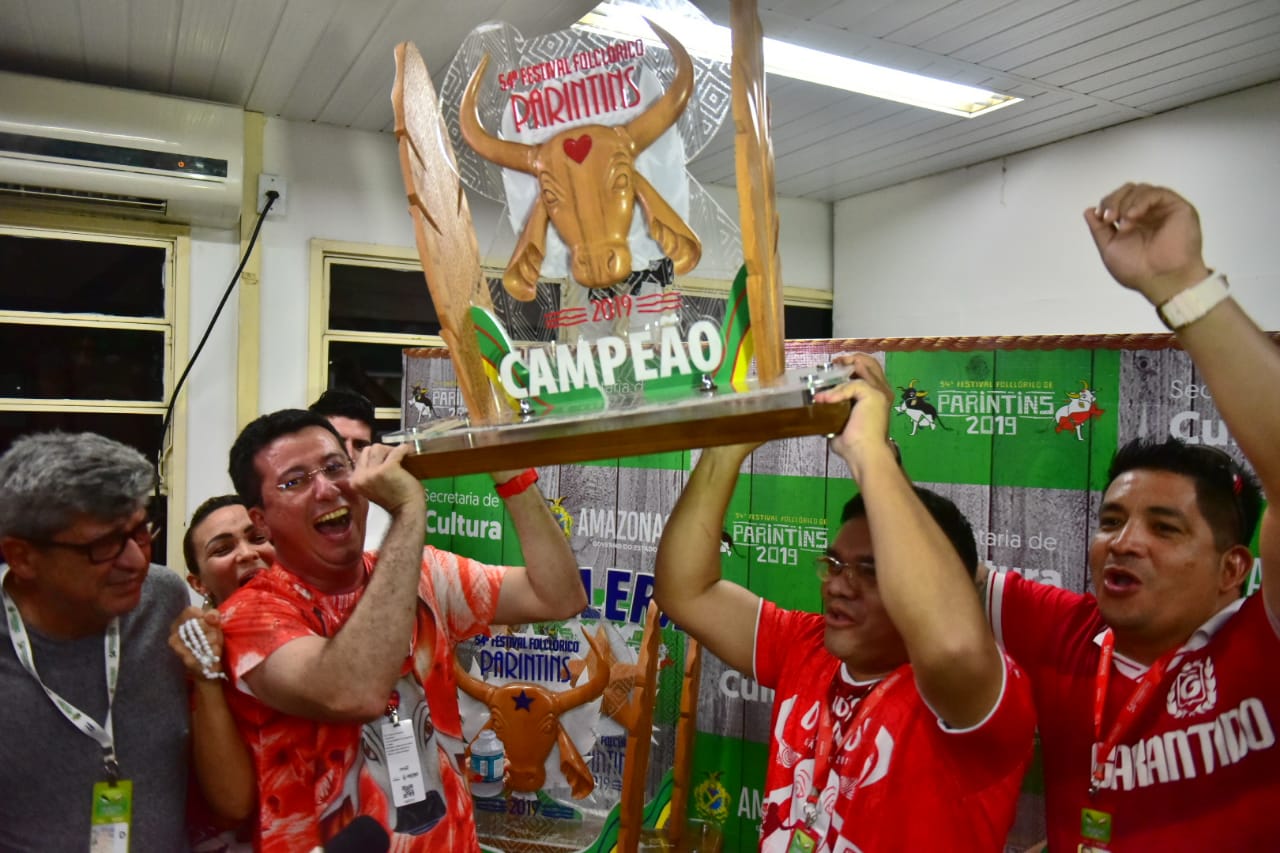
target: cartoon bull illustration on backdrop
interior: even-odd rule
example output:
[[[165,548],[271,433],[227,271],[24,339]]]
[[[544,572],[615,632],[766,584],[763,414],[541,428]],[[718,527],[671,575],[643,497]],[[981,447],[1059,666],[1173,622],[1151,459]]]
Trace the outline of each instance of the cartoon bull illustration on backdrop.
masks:
[[[669,48],[677,69],[669,89],[642,113],[623,126],[583,125],[562,132],[536,146],[500,139],[484,129],[479,116],[476,98],[491,57],[486,55],[473,72],[458,109],[461,136],[482,157],[503,167],[535,176],[539,192],[503,277],[504,288],[516,299],[532,302],[545,251],[547,227],[552,224],[569,249],[571,277],[587,288],[604,288],[623,282],[631,273],[631,253],[627,238],[633,216],[635,201],[639,201],[647,217],[650,235],[673,262],[677,275],[690,271],[699,261],[702,246],[690,228],[634,166],[636,158],[676,122],[693,93],[693,63],[683,46],[664,29],[650,24]]]
[[[935,407],[924,400],[930,392],[917,390],[915,384],[917,380],[913,378],[907,387],[897,386],[902,395],[899,405],[894,408],[895,412],[907,415],[912,422],[912,429],[910,435],[914,436],[921,426],[934,430],[941,422]],[[944,429],[948,429],[945,424],[941,424]]]
[[[589,680],[559,693],[530,682],[513,682],[503,685],[489,685],[471,675],[454,659],[454,673],[459,688],[470,697],[486,705],[492,715],[483,728],[491,728],[503,742],[507,764],[507,784],[511,790],[530,793],[540,790],[545,782],[545,763],[553,746],[559,745],[561,769],[569,783],[573,798],[582,799],[589,795],[596,782],[583,758],[559,722],[563,714],[600,697],[609,685],[610,673],[607,663],[608,641],[602,630],[595,637],[583,631],[590,648]]]
[[[1082,426],[1092,418],[1098,418],[1106,412],[1096,406],[1096,393],[1090,389],[1087,381],[1081,379],[1082,388],[1081,392],[1068,392],[1068,402],[1055,412],[1056,432],[1074,430],[1077,440],[1083,441]]]
[[[434,418],[435,414],[429,390],[423,384],[415,384],[412,389],[412,393],[409,402],[410,410],[417,414],[416,423],[420,424]]]

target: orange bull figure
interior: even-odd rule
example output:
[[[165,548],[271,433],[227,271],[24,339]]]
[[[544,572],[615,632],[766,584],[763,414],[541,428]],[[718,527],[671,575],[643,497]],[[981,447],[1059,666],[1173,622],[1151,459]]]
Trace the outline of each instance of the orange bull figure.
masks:
[[[477,95],[490,58],[486,55],[472,74],[459,108],[460,134],[479,155],[503,167],[532,175],[538,180],[538,194],[503,278],[504,287],[516,300],[533,301],[544,255],[548,224],[553,224],[569,250],[571,276],[587,288],[607,288],[625,280],[631,273],[631,254],[628,237],[637,199],[646,213],[650,235],[671,260],[678,275],[690,271],[701,257],[698,237],[635,167],[635,159],[677,121],[693,92],[693,65],[686,50],[671,34],[651,24],[670,50],[677,70],[669,89],[641,114],[623,126],[585,125],[566,130],[536,146],[500,139],[484,129],[477,108]]]
[[[490,712],[490,720],[480,729],[491,728],[503,742],[507,763],[507,784],[511,790],[530,793],[540,790],[545,782],[545,763],[553,746],[559,745],[561,769],[569,783],[573,798],[583,799],[594,789],[594,778],[581,755],[560,723],[560,715],[600,697],[609,683],[609,669],[606,663],[608,641],[602,630],[594,637],[583,633],[592,650],[589,656],[589,680],[562,692],[554,692],[540,685],[528,682],[514,682],[503,685],[490,685],[472,676],[454,659],[454,671],[459,688],[470,697],[486,705]]]

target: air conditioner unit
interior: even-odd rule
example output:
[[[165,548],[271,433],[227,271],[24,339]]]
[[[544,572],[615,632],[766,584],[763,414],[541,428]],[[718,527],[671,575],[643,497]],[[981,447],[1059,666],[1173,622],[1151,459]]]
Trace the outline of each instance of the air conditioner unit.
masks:
[[[120,213],[211,227],[232,228],[239,219],[242,201],[244,116],[240,108],[120,89],[0,72],[0,198],[16,196],[79,206],[106,206]]]

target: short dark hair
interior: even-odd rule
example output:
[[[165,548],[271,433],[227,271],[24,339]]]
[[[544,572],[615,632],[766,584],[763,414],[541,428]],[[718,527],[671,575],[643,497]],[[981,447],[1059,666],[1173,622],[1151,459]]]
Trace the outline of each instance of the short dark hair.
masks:
[[[184,559],[190,574],[199,576],[198,557],[195,552],[194,531],[197,526],[211,514],[220,509],[230,506],[247,506],[245,500],[238,495],[228,494],[209,498],[197,507],[190,520],[183,538],[182,545]]]
[[[340,389],[331,389],[322,393],[319,398],[308,407],[309,411],[328,417],[338,416],[360,421],[368,426],[372,436],[376,438],[375,410],[370,401],[358,393]]]
[[[1213,532],[1216,547],[1223,553],[1234,545],[1250,546],[1261,514],[1262,498],[1256,479],[1228,453],[1212,446],[1188,444],[1174,437],[1161,441],[1134,439],[1119,449],[1113,458],[1109,471],[1109,484],[1123,474],[1133,470],[1150,470],[1171,472],[1191,478],[1195,487],[1198,507]]]
[[[978,564],[976,541],[969,521],[952,501],[930,490],[917,486],[912,486],[917,496],[951,543],[962,563],[971,576],[975,576]],[[844,505],[841,515],[841,525],[852,520],[866,517],[866,509],[863,497],[859,492]]]
[[[229,460],[229,473],[237,493],[244,501],[247,507],[262,506],[262,482],[254,464],[254,460],[258,452],[278,438],[299,432],[309,427],[321,427],[333,435],[341,448],[344,444],[336,429],[323,415],[305,409],[283,409],[257,417],[242,430],[231,448]]]

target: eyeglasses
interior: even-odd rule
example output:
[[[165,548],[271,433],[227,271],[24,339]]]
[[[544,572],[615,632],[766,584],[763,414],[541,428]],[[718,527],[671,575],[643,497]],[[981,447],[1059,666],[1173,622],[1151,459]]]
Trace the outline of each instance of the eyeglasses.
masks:
[[[315,469],[297,475],[276,485],[277,489],[285,493],[297,493],[310,485],[316,476],[323,475],[329,482],[336,483],[346,480],[351,474],[352,466],[349,461],[334,459]]]
[[[815,566],[817,577],[822,581],[841,576],[846,570],[851,570],[864,579],[875,579],[875,564],[873,558],[864,558],[850,562],[841,560],[829,554],[824,554],[815,558]]]
[[[146,519],[129,530],[112,532],[87,543],[71,543],[54,540],[30,539],[35,544],[48,547],[58,547],[76,551],[82,554],[92,563],[98,564],[114,561],[123,553],[129,541],[133,541],[140,549],[149,549],[154,538],[158,536],[162,528],[161,523]]]

